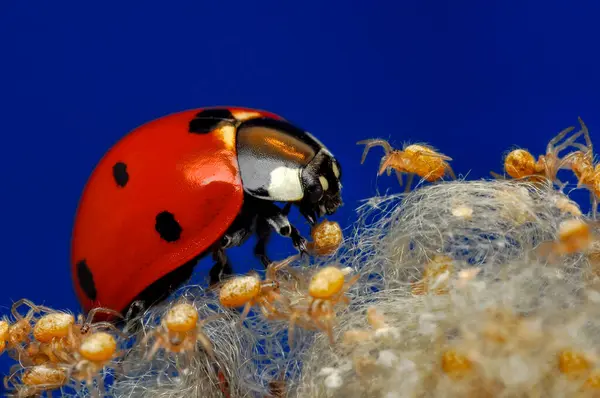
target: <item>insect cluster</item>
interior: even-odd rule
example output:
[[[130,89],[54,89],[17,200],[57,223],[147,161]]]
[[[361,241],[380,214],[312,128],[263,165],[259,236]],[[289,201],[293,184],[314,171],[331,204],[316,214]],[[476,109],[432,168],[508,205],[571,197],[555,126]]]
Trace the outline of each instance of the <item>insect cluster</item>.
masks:
[[[571,127],[560,132],[548,142],[546,154],[536,159],[527,151],[518,148],[505,157],[505,171],[511,179],[495,174],[497,181],[452,182],[422,188],[407,195],[381,198],[366,205],[373,212],[363,216],[365,220],[377,213],[383,218],[367,226],[355,252],[367,264],[356,271],[381,276],[383,280],[371,297],[356,297],[349,312],[343,317],[342,346],[329,349],[319,341],[304,358],[306,363],[299,396],[331,397],[470,396],[561,396],[600,397],[597,309],[600,269],[596,214],[597,197],[593,191],[598,176],[588,129],[580,118],[580,130]],[[370,147],[381,144],[386,151],[379,172],[413,173],[425,179],[429,172],[411,160],[408,145],[400,152],[382,140],[374,139],[358,142],[366,146],[363,159]],[[577,188],[587,188],[592,196],[592,216],[585,215],[565,193],[566,182],[558,177],[564,169],[577,179]],[[448,167],[440,162],[431,173],[431,181],[437,181]],[[448,157],[438,154],[437,158],[448,162]]]
[[[592,219],[596,219],[598,203],[600,199],[600,165],[595,159],[592,142],[587,127],[581,118],[579,118],[580,130],[575,132],[575,127],[572,126],[563,130],[550,140],[547,146],[546,153],[538,157],[537,162],[531,153],[523,148],[515,149],[508,153],[504,161],[504,170],[511,178],[541,182],[548,181],[559,186],[562,190],[568,184],[558,179],[558,171],[563,170],[570,170],[577,179],[577,188],[586,188],[590,193],[590,199],[592,206]],[[582,135],[586,143],[584,144],[575,141]],[[560,157],[560,153],[570,148],[575,149]],[[502,179],[496,172],[491,174]],[[574,132],[569,138],[568,133]]]
[[[220,307],[215,314],[203,316],[194,300],[182,298],[173,301],[160,317],[160,323],[146,329],[134,344],[144,350],[143,361],[151,362],[163,354],[174,360],[182,375],[200,355],[214,365],[211,377],[225,398],[233,395],[214,342],[205,328],[234,317],[237,330],[244,327],[252,311],[267,321],[283,323],[287,329],[288,345],[294,348],[297,327],[323,335],[322,344],[340,346],[336,333],[339,316],[352,305],[352,288],[361,284],[368,271],[351,268],[339,262],[317,267],[293,266],[305,255],[327,257],[335,254],[345,239],[339,224],[321,217],[333,213],[340,204],[340,165],[320,142],[274,115],[237,108],[222,108],[197,113],[190,123],[188,113],[171,119],[230,154],[234,153],[239,162],[241,179],[227,177],[221,182],[239,194],[238,201],[222,211],[228,216],[224,228],[210,232],[210,238],[198,245],[216,260],[208,293],[216,297]],[[79,391],[83,385],[96,397],[105,393],[104,376],[110,370],[123,374],[122,364],[129,351],[130,332],[108,321],[94,321],[98,317],[123,320],[125,325],[134,324],[135,299],[162,300],[167,292],[166,284],[180,285],[190,274],[195,261],[183,265],[185,275],[177,274],[180,264],[166,256],[162,264],[173,279],[157,279],[157,271],[135,286],[137,297],[114,296],[107,299],[111,308],[98,307],[94,304],[115,283],[96,266],[93,276],[86,258],[75,256],[73,266],[79,294],[89,311],[86,315],[75,316],[24,300],[13,304],[12,317],[0,321],[0,353],[5,353],[18,362],[5,379],[5,386],[19,396],[25,397],[70,386]],[[578,180],[578,186],[590,190],[594,219],[600,195],[600,166],[595,163],[590,136],[584,122],[578,132],[573,127],[563,130],[548,143],[546,153],[536,160],[527,150],[515,149],[504,158],[504,171],[513,179],[506,184],[556,184],[561,193],[566,184],[557,177],[560,170],[570,170]],[[373,138],[357,142],[365,146],[361,164],[374,146],[382,146],[384,151],[377,174],[395,172],[408,193],[415,176],[434,185],[446,176],[456,179],[448,157],[427,144],[406,145],[402,150],[394,149],[386,140]],[[555,204],[565,214],[572,215],[557,227],[556,239],[547,241],[537,247],[535,253],[552,262],[573,253],[586,253],[591,262],[597,256],[595,222],[583,218],[578,206],[564,197]],[[411,281],[407,295],[418,298],[450,296],[453,288],[464,288],[480,277],[481,267],[457,268],[455,259],[440,250],[419,266],[420,278]],[[399,341],[403,332],[373,304],[366,308],[366,328],[345,328],[340,339],[343,347],[366,347],[380,340]],[[255,271],[236,276],[224,254],[225,249],[242,244],[253,232],[259,235],[254,252],[265,265],[264,277]],[[437,370],[454,380],[461,380],[473,373],[475,361],[458,347],[447,347],[438,352]],[[162,245],[155,254],[175,253],[189,243],[179,243],[184,230],[175,216],[161,213],[156,218],[156,233],[174,246]],[[600,385],[600,377],[591,375],[591,361],[578,352],[565,349],[559,356],[560,372],[573,375],[580,368],[585,368],[588,386]],[[280,261],[272,261],[266,254],[266,242],[271,230],[290,238],[299,253]],[[513,325],[518,323],[500,310],[481,333],[492,341],[508,340],[507,324]],[[370,370],[398,360],[389,353],[383,353],[375,360],[367,354],[354,356],[353,366],[357,375],[369,375]],[[292,205],[297,205],[311,226],[311,241],[302,238],[286,217]],[[457,203],[452,209],[451,216],[465,224],[479,216],[469,203]],[[245,177],[263,155],[270,155],[269,176]],[[121,167],[113,170],[115,179],[123,189],[136,178],[135,171]],[[322,373],[333,390],[340,387],[339,370],[325,367]],[[285,396],[286,380],[282,374],[282,380],[271,380],[271,396]],[[506,205],[511,217],[523,225],[530,221],[528,213]],[[87,240],[84,246],[100,259],[99,247]],[[270,202],[278,199],[286,203],[283,209],[274,210]],[[136,242],[139,246],[152,243],[149,237]],[[220,193],[210,192],[216,204],[221,198]],[[17,310],[22,306],[29,307],[24,315]],[[207,230],[193,230],[196,237]],[[237,131],[238,142],[229,140]],[[563,156],[558,154],[570,148],[574,149]],[[231,145],[238,145],[237,150],[229,152]],[[291,154],[288,144],[297,147]],[[507,201],[516,196],[508,192]],[[585,144],[576,142],[582,136]]]
[[[120,317],[121,315],[109,309],[97,308],[91,311],[85,319],[81,314],[76,318],[71,314],[35,304],[24,298],[14,303],[11,310],[13,321],[5,317],[0,323],[0,353],[5,352],[19,363],[11,368],[10,375],[4,379],[5,388],[16,390],[18,396],[31,396],[46,390],[51,390],[65,386],[72,381],[77,391],[82,383],[91,386],[96,382],[102,391],[103,369],[115,362],[122,353],[117,342],[127,337],[112,324],[107,322],[91,322],[97,313],[105,313]],[[29,307],[27,313],[23,316],[18,309],[23,306]]]
[[[339,303],[343,306],[349,304],[349,299],[346,294],[348,290],[358,279],[361,275],[355,275],[349,278],[350,269],[331,265],[315,271],[309,278],[297,272],[292,271],[292,281],[282,280],[278,277],[278,272],[284,269],[297,256],[294,256],[268,267],[265,280],[261,280],[258,275],[236,277],[225,282],[220,290],[220,303],[226,307],[244,307],[240,322],[245,318],[252,307],[256,306],[268,320],[284,320],[289,322],[289,331],[288,338],[289,344],[293,345],[293,334],[295,325],[311,330],[320,330],[326,332],[331,343],[334,344],[333,328],[335,321],[335,308]],[[279,293],[284,290],[290,296]]]
[[[101,314],[124,320],[126,325],[134,323],[131,312],[124,317],[116,311],[104,308],[93,308],[84,319],[83,314],[77,317],[22,299],[12,306],[13,320],[6,318],[0,322],[0,353],[5,353],[18,362],[13,366],[4,381],[5,387],[19,397],[33,396],[42,392],[71,387],[78,391],[85,385],[95,397],[105,393],[104,376],[107,369],[117,369],[127,352],[125,346],[131,336],[108,321],[93,322],[94,318]],[[244,307],[237,326],[243,328],[243,322],[252,307],[257,307],[268,320],[288,320],[290,327],[290,343],[295,325],[310,330],[320,330],[331,336],[335,318],[334,306],[348,304],[345,292],[356,281],[357,275],[346,281],[348,270],[332,265],[317,271],[311,276],[288,269],[295,277],[294,281],[282,280],[279,272],[301,256],[295,255],[282,261],[273,263],[267,268],[265,280],[256,273],[231,277],[215,287],[224,311],[231,308]],[[212,342],[203,329],[204,325],[224,317],[223,313],[201,318],[193,303],[183,298],[175,302],[163,315],[159,325],[149,329],[142,340],[136,343],[145,348],[144,361],[151,361],[159,351],[176,358],[180,370],[185,371],[200,348],[216,364]],[[309,243],[310,253],[322,256],[332,254],[344,240],[339,224],[325,220],[313,228],[312,239]],[[214,376],[225,397],[229,396],[226,380],[219,367],[215,364]],[[280,290],[294,293],[294,303],[284,294]],[[24,316],[17,310],[25,305],[30,309]],[[307,285],[307,290],[299,289],[299,285]]]

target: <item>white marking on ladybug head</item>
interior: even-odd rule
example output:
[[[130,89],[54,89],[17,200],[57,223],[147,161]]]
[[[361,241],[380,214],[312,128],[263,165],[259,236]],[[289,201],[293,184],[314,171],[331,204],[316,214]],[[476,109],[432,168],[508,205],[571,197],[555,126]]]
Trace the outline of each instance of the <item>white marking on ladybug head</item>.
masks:
[[[303,199],[303,190],[301,180],[301,169],[290,168],[282,166],[271,171],[270,176],[270,181],[267,190],[271,198],[278,201],[295,201]]]
[[[319,176],[319,180],[323,189],[323,191],[327,191],[329,187],[329,184],[327,180],[324,176]]]

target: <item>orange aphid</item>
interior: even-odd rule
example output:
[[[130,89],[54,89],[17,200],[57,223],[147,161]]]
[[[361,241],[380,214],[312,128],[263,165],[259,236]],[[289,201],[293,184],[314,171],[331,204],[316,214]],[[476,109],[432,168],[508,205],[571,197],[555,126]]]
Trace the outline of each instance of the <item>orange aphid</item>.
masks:
[[[594,235],[589,224],[583,220],[579,219],[570,219],[562,222],[559,226],[558,236],[556,241],[542,243],[538,249],[541,256],[549,256],[552,261],[556,256],[588,251],[594,239]]]
[[[172,306],[162,318],[160,326],[154,329],[144,337],[141,344],[145,344],[150,339],[154,337],[155,341],[152,347],[146,355],[146,360],[150,360],[155,354],[161,348],[173,353],[185,352],[190,353],[195,350],[197,341],[201,343],[206,353],[210,356],[214,356],[213,344],[203,330],[203,326],[208,322],[222,317],[222,314],[215,314],[200,320],[198,312],[195,306],[190,303],[181,301]]]
[[[64,369],[56,368],[43,365],[40,365],[29,368],[22,377],[23,384],[31,386],[52,385],[60,386],[66,383],[67,379],[66,373]]]
[[[0,320],[0,354],[2,354],[6,346],[8,338],[9,338],[9,326],[8,322],[2,320],[1,322]]]
[[[600,196],[600,164],[594,164],[594,160],[593,145],[587,128],[581,118],[578,118],[582,129],[578,134],[583,134],[586,144],[574,143],[569,144],[579,149],[579,150],[568,155],[561,161],[561,169],[568,169],[572,170],[578,180],[577,189],[584,186],[590,191],[590,195],[592,207],[592,215],[594,219],[596,218],[598,203]]]
[[[346,331],[343,336],[343,344],[350,345],[369,340],[376,336],[377,332],[385,330],[393,330],[386,321],[385,316],[373,306],[367,309],[367,321],[373,330],[354,329]]]
[[[566,375],[571,378],[579,378],[586,374],[590,370],[592,365],[590,360],[582,353],[569,350],[562,350],[558,355],[558,365],[560,372]]]
[[[467,375],[472,369],[472,362],[465,356],[460,354],[453,350],[448,350],[443,353],[441,360],[441,364],[442,370],[452,378],[461,378]]]
[[[586,389],[600,389],[600,370],[594,370],[589,376],[586,381],[584,385],[585,390]]]
[[[443,255],[435,255],[431,261],[424,268],[422,279],[412,284],[412,294],[417,295],[424,295],[430,292],[436,295],[448,294],[448,282],[450,274],[453,272],[453,263],[450,257]]]
[[[220,302],[224,307],[233,308],[244,307],[239,323],[241,324],[248,314],[252,306],[259,306],[262,312],[267,318],[278,319],[285,317],[284,313],[276,307],[276,303],[288,303],[278,292],[279,288],[279,282],[277,279],[277,272],[286,267],[299,256],[295,255],[276,263],[272,264],[267,268],[266,277],[263,281],[256,273],[246,276],[238,276],[228,280],[221,285],[219,293],[219,298]]]
[[[70,329],[75,323],[75,319],[73,315],[65,313],[55,312],[44,316],[37,321],[33,329],[34,338],[38,341],[44,343],[48,343],[55,339],[63,338],[68,336]]]
[[[366,145],[361,160],[361,164],[363,164],[370,149],[375,146],[383,146],[385,154],[381,161],[380,167],[378,173],[380,175],[387,170],[389,175],[394,168],[401,186],[403,184],[402,177],[402,173],[409,173],[409,179],[407,185],[407,190],[409,189],[415,174],[429,182],[437,181],[447,174],[454,179],[456,178],[452,169],[447,162],[453,159],[438,152],[433,148],[429,146],[421,144],[414,144],[406,146],[403,150],[393,149],[387,141],[382,139],[368,139],[357,142],[358,145]]]
[[[565,137],[570,132],[575,129],[572,127],[563,130],[550,140],[547,146],[545,154],[539,156],[537,162],[531,153],[524,149],[516,149],[510,152],[504,159],[504,171],[514,179],[527,178],[534,181],[539,181],[547,179],[553,182],[557,182],[557,174],[563,164],[563,159],[559,157],[559,153],[571,145],[583,132],[578,132],[559,145],[556,144]],[[500,176],[492,172],[492,175],[498,178]]]
[[[20,383],[13,381],[17,376],[17,371],[10,376],[5,377],[4,384],[7,389],[15,391],[17,397],[26,397],[38,395],[45,391],[49,391],[65,386],[69,379],[65,368],[56,367],[52,367],[45,365],[39,365],[26,368],[20,377]]]
[[[339,247],[343,240],[343,233],[341,227],[337,222],[333,222],[325,220],[313,228],[311,232],[312,240],[307,246],[308,250],[313,254],[320,256],[332,255]]]
[[[543,174],[545,171],[545,163],[541,161],[536,162],[534,156],[529,152],[523,149],[517,149],[510,152],[505,158],[504,167],[506,173],[513,178],[522,178],[539,174]]]
[[[349,299],[346,295],[347,290],[358,281],[360,275],[355,275],[346,282],[346,276],[350,270],[349,268],[342,269],[336,266],[326,266],[315,273],[310,280],[308,288],[308,295],[304,298],[307,304],[295,305],[291,307],[290,324],[288,339],[291,345],[293,338],[293,331],[297,322],[307,328],[315,327],[326,332],[332,345],[334,343],[333,328],[336,315],[333,308],[339,303],[346,305],[349,303]]]

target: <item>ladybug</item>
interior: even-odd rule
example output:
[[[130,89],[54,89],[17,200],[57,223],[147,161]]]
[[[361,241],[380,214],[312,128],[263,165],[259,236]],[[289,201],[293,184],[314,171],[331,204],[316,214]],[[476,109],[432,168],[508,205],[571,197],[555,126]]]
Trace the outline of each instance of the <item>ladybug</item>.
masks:
[[[258,237],[253,251],[266,268],[271,262],[265,249],[272,231],[289,238],[300,253],[306,253],[306,240],[286,217],[294,205],[312,227],[326,214],[331,216],[341,205],[341,166],[328,149],[314,136],[277,115],[266,111],[237,107],[211,107],[173,113],[141,125],[122,138],[102,158],[87,181],[77,208],[71,242],[71,268],[75,291],[85,312],[99,306],[124,313],[138,300],[149,306],[163,300],[192,276],[194,267],[203,256],[212,255],[214,263],[210,271],[210,284],[214,285],[233,271],[225,253],[226,249],[240,245],[253,235]]]

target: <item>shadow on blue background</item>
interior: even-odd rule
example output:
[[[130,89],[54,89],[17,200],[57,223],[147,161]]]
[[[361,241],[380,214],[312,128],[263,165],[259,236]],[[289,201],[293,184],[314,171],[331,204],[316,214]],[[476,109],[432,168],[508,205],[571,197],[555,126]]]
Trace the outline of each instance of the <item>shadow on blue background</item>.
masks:
[[[375,179],[381,149],[372,150],[365,165],[360,165],[361,148],[355,142],[372,137],[388,138],[398,147],[404,142],[426,141],[454,159],[452,165],[456,173],[471,178],[488,177],[491,170],[502,172],[502,155],[515,144],[529,149],[537,155],[543,152],[547,141],[561,129],[576,124],[578,115],[586,122],[596,143],[600,143],[600,58],[597,2],[536,1],[522,2],[447,1],[357,2],[276,2],[136,1],[99,3],[2,0],[0,4],[0,105],[2,140],[0,161],[3,215],[1,312],[22,296],[49,306],[78,310],[70,279],[69,248],[74,212],[87,177],[104,152],[128,131],[147,121],[179,110],[214,105],[238,105],[265,109],[278,113],[318,136],[339,158],[344,169],[344,206],[333,219],[350,226],[358,201],[385,189],[399,190],[395,176]],[[250,244],[231,255],[239,273],[259,263],[247,260]],[[279,239],[270,249],[273,259],[291,252],[291,243]],[[3,357],[0,375],[7,371],[8,361]],[[203,261],[199,267],[204,277],[209,263]]]

